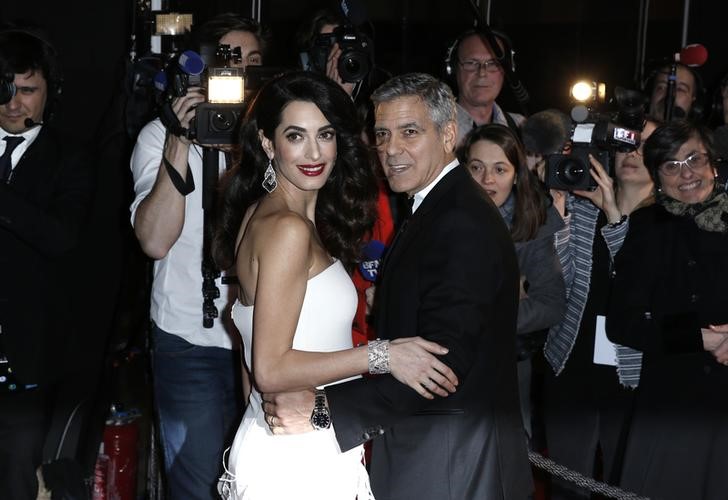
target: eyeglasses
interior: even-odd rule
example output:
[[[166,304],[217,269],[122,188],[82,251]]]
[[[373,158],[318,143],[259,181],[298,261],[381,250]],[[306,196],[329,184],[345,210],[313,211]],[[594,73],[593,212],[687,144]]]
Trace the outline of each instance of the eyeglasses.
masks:
[[[662,163],[658,168],[659,172],[667,176],[674,176],[680,174],[683,166],[687,167],[692,173],[697,173],[703,170],[709,163],[709,157],[707,153],[697,152],[694,153],[684,160],[675,160]]]
[[[479,72],[481,68],[485,68],[486,73],[498,73],[501,69],[500,63],[495,59],[490,59],[484,61],[472,60],[460,61],[458,62],[463,71],[470,73]]]

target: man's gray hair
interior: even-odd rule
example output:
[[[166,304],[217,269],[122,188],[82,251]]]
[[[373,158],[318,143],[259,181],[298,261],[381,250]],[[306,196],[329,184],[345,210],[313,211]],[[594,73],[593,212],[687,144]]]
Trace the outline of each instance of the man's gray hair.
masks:
[[[390,101],[400,97],[415,96],[422,99],[439,133],[447,123],[455,120],[455,98],[449,86],[440,80],[428,74],[422,73],[408,73],[393,77],[377,88],[371,95],[371,100],[375,106],[381,103]]]

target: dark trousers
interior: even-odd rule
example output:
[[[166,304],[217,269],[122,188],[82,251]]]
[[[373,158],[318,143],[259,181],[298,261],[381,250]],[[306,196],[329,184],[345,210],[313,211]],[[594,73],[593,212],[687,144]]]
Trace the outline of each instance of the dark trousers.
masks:
[[[597,450],[601,450],[602,468],[600,480],[617,485],[623,456],[627,421],[633,396],[633,392],[620,386],[615,373],[611,374],[614,380],[595,384],[592,370],[579,370],[569,373],[567,368],[558,378],[551,372],[547,373],[544,388],[544,423],[548,455],[555,461],[589,477],[594,477],[597,454]],[[589,499],[591,495],[589,491],[565,481],[552,477],[551,500]]]
[[[242,415],[242,401],[240,357],[239,351],[215,347],[196,346],[175,335],[169,334],[155,326],[152,331],[153,337],[153,367],[154,391],[164,457],[168,491],[172,500],[192,500],[218,498],[216,491],[217,481],[222,472],[223,452],[231,443]]]
[[[36,470],[41,464],[44,440],[49,418],[48,398],[45,390],[38,388],[32,390],[15,393],[0,393],[0,498],[16,500],[36,500],[38,489]]]

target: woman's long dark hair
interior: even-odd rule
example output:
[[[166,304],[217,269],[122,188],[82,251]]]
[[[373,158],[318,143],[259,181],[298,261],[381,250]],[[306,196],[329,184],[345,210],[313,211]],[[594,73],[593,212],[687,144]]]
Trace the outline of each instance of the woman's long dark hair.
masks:
[[[511,233],[512,239],[517,242],[532,240],[546,219],[546,202],[536,177],[528,168],[524,149],[518,138],[509,127],[498,124],[487,124],[475,128],[466,135],[460,148],[458,155],[463,165],[467,164],[471,147],[477,142],[482,140],[490,142],[500,147],[504,152],[507,159],[516,169],[516,183],[513,189],[513,193],[515,197],[515,207]]]
[[[226,173],[222,180],[218,211],[218,220],[213,245],[213,256],[220,269],[227,269],[234,264],[236,239],[246,208],[266,194],[261,184],[268,164],[268,158],[262,147],[258,131],[272,141],[285,107],[293,101],[311,102],[317,106],[336,131],[337,157],[329,178],[318,194],[315,215],[317,230],[326,249],[332,256],[341,260],[349,269],[359,260],[362,240],[375,221],[377,188],[367,149],[361,139],[361,126],[353,102],[340,86],[325,76],[303,71],[294,71],[275,78],[263,86],[247,111],[241,130],[241,162]]]

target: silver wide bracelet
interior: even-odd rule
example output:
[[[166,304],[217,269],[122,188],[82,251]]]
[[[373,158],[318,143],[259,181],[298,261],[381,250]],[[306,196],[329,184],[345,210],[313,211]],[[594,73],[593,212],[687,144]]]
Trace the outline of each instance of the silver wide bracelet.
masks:
[[[368,369],[370,374],[385,374],[390,373],[389,340],[372,340],[367,343],[368,361]]]

